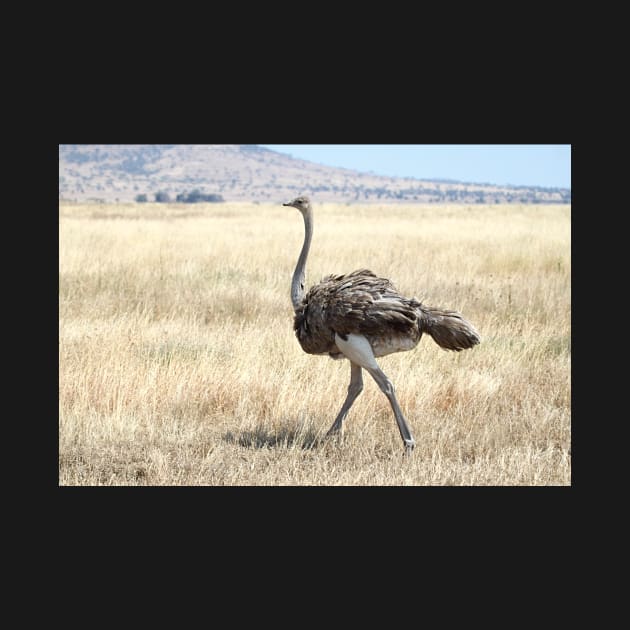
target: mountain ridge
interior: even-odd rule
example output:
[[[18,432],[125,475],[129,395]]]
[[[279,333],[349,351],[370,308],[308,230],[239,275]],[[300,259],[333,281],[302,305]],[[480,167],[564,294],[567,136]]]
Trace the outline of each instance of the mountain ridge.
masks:
[[[82,202],[132,202],[139,195],[145,195],[152,201],[155,194],[162,193],[162,198],[174,200],[178,194],[199,190],[205,194],[214,194],[227,201],[281,202],[304,193],[321,202],[372,203],[378,202],[436,203],[571,203],[571,189],[530,186],[514,186],[464,182],[454,180],[384,176],[311,162],[255,145],[85,145],[59,144],[59,200]]]

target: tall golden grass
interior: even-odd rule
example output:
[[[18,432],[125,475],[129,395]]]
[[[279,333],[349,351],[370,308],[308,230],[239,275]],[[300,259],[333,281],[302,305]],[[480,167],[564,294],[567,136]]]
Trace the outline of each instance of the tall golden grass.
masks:
[[[293,336],[289,284],[303,237],[303,222],[297,211],[277,205],[237,203],[198,205],[60,205],[59,348],[59,485],[570,485],[571,479],[570,372],[570,206],[349,205],[319,204],[314,198],[315,234],[307,271],[309,286],[325,275],[366,267],[392,280],[402,293],[436,306],[459,310],[480,330],[482,345],[458,354],[443,351],[427,336],[414,351],[384,357],[378,361],[393,383],[417,443],[413,455],[407,459],[388,401],[366,373],[364,390],[351,410],[342,440],[323,439],[345,397],[350,375],[349,363],[304,354]]]

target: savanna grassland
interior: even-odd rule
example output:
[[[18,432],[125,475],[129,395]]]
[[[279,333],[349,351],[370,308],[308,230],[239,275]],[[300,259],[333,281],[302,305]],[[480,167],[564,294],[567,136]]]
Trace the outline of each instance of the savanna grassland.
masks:
[[[350,377],[349,362],[304,354],[293,334],[289,285],[303,238],[303,221],[297,210],[279,205],[238,203],[181,205],[173,204],[59,205],[59,485],[571,485],[571,364],[570,205],[365,205],[319,204],[314,198],[315,232],[307,272],[307,286],[330,273],[345,273],[364,266],[393,281],[402,293],[431,305],[459,310],[478,328],[482,344],[459,354],[443,351],[426,335],[415,350],[380,358],[379,364],[392,381],[417,443],[412,456],[406,458],[390,405],[373,380],[364,372],[365,388],[348,415],[342,440],[323,439],[344,400]]]

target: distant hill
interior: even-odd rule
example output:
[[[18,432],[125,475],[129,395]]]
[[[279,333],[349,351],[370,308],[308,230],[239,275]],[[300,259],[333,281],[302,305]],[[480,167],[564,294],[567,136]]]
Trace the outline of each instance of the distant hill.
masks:
[[[59,145],[59,199],[70,201],[131,202],[142,194],[151,202],[159,192],[162,202],[191,195],[234,201],[282,202],[301,194],[309,195],[318,202],[341,202],[370,203],[374,202],[463,203],[571,203],[571,189],[465,183],[449,180],[429,180],[387,177],[340,168],[330,167],[299,159],[254,145],[67,145]]]

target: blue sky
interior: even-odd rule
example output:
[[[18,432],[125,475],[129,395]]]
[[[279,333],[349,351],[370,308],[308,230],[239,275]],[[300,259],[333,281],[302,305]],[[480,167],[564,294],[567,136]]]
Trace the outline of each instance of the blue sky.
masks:
[[[328,144],[286,145],[258,145],[269,149],[325,165],[345,168],[382,175],[423,179],[450,179],[472,183],[503,184],[571,188],[571,145],[455,145],[386,145],[332,145]]]

